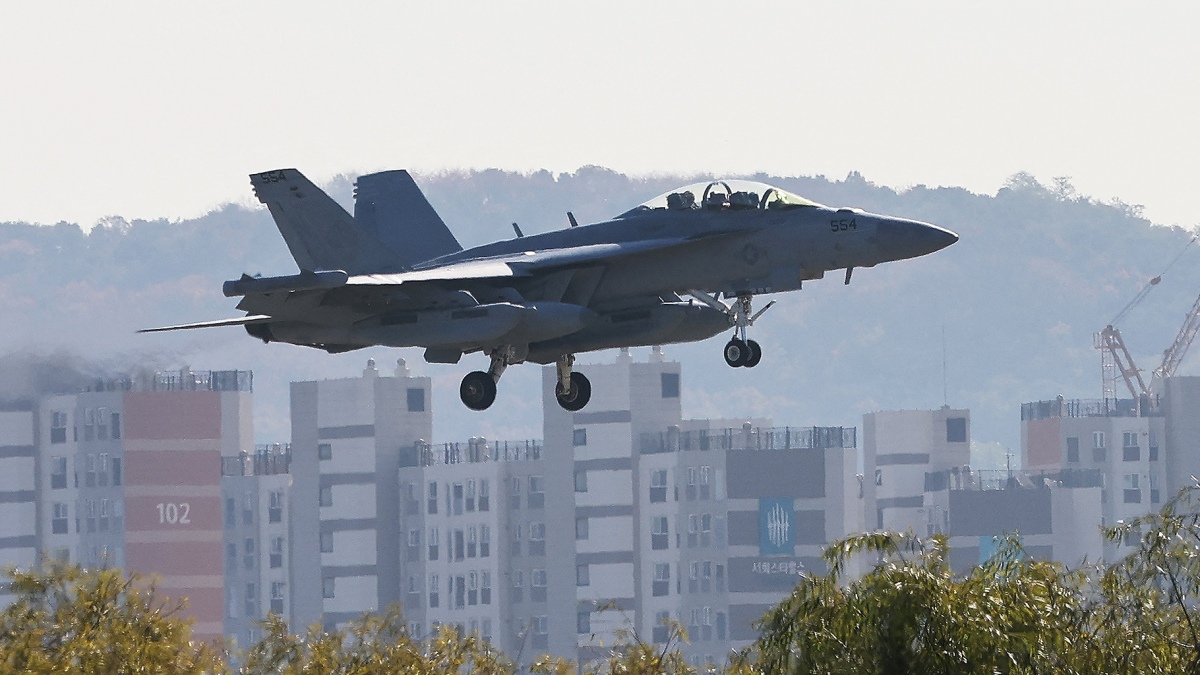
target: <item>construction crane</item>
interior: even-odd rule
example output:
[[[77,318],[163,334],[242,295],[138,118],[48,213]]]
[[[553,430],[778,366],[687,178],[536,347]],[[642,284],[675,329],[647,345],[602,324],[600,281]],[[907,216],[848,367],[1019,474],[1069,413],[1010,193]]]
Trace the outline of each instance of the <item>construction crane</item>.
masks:
[[[1154,370],[1151,382],[1148,387],[1136,365],[1116,325],[1135,307],[1142,302],[1152,289],[1161,282],[1162,277],[1197,240],[1197,236],[1193,236],[1160,274],[1152,278],[1126,306],[1120,310],[1104,329],[1094,336],[1094,347],[1102,352],[1103,396],[1105,403],[1116,400],[1116,379],[1119,374],[1135,401],[1144,397],[1152,407],[1157,407],[1155,389],[1162,378],[1172,376],[1180,364],[1200,327],[1200,296],[1194,304],[1172,345],[1165,351],[1162,364]]]

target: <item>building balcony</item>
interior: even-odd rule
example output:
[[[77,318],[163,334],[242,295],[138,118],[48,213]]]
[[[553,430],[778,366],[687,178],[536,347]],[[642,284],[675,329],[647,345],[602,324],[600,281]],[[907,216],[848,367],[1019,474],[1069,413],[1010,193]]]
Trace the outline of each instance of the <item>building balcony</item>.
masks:
[[[856,427],[790,427],[758,428],[747,425],[741,428],[707,429],[682,431],[677,428],[672,428],[662,432],[641,434],[639,448],[640,454],[654,454],[685,451],[737,450],[776,450],[834,448],[855,448],[857,439]]]
[[[1164,414],[1158,406],[1152,406],[1149,399],[1143,397],[1138,399],[1059,399],[1024,403],[1021,407],[1021,421],[1025,422],[1053,418],[1116,417],[1160,417]]]
[[[399,468],[425,467],[464,463],[473,463],[495,461],[535,461],[541,459],[542,444],[541,440],[499,441],[491,441],[481,438],[460,442],[433,444],[419,441],[411,447],[400,449]]]

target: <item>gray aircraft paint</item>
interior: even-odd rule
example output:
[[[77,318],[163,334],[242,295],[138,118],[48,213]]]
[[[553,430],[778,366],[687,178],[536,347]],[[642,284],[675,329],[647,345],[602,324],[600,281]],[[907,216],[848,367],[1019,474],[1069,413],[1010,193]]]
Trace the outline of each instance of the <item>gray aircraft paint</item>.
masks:
[[[955,233],[924,222],[819,205],[766,185],[744,181],[710,182],[698,207],[690,190],[660,197],[675,208],[654,208],[655,200],[603,222],[510,239],[463,250],[405,170],[360,176],[353,217],[293,168],[252,174],[254,193],[267,205],[300,269],[299,275],[226,281],[224,293],[237,297],[246,317],[153,329],[166,330],[242,324],[255,337],[339,352],[376,345],[425,347],[428,362],[456,362],[463,353],[503,354],[504,365],[526,362],[550,363],[569,355],[608,348],[669,344],[702,340],[735,327],[735,311],[718,300],[789,291],[832,270],[851,269],[926,255],[958,241]],[[747,320],[737,324],[744,335]]]

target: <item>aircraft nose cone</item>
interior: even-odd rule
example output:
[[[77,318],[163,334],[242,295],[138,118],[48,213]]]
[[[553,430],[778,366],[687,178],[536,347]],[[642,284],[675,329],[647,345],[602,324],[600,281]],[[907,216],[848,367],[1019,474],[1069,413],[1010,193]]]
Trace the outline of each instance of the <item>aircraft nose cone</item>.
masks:
[[[916,257],[932,253],[947,247],[958,241],[958,235],[950,230],[924,222],[899,219],[886,219],[880,221],[877,228],[879,252],[884,260],[896,260]]]

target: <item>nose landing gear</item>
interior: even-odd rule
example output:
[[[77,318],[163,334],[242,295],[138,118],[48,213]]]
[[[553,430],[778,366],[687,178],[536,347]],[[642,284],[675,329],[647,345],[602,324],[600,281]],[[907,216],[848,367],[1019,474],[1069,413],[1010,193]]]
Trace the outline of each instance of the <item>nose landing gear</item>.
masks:
[[[755,314],[752,309],[752,295],[747,293],[738,295],[736,302],[728,306],[707,293],[696,290],[689,290],[688,293],[710,307],[724,311],[729,317],[730,324],[735,328],[734,337],[725,345],[723,354],[725,361],[730,367],[755,367],[762,359],[762,349],[756,341],[748,339],[747,330],[759,317],[774,305],[776,301],[771,301]]]
[[[726,344],[723,354],[725,361],[730,367],[754,367],[760,362],[762,355],[761,347],[755,340],[745,340],[735,337]]]

